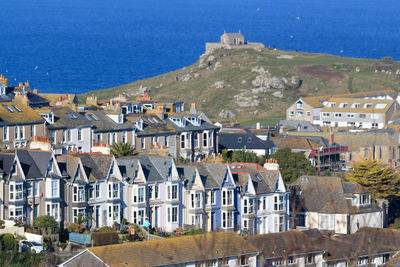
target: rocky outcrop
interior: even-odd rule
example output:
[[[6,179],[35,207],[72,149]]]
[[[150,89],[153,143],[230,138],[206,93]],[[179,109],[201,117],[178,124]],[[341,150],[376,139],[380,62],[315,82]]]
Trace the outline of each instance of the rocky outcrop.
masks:
[[[266,70],[262,67],[261,67],[255,66],[257,67],[252,68],[252,72],[254,72],[258,74],[254,80],[252,81],[252,85],[258,88],[261,87],[268,89],[282,90],[289,89],[298,88],[300,85],[300,81],[298,77],[297,76],[293,76],[289,78],[272,76],[269,72],[270,71]]]

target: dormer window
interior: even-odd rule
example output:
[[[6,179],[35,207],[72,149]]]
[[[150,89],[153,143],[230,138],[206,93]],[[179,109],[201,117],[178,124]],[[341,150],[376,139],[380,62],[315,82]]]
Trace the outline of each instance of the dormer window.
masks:
[[[374,107],[377,109],[384,109],[387,105],[388,104],[384,104],[380,103],[381,104],[378,104]]]
[[[303,108],[303,102],[302,101],[298,101],[296,104],[296,109],[298,110],[302,110]]]
[[[348,103],[340,103],[339,106],[339,108],[344,108],[348,106]]]
[[[362,194],[358,196],[358,198],[359,202],[358,200],[359,206],[361,206],[370,205],[371,201],[370,196],[369,194]]]
[[[360,107],[360,103],[354,103],[350,106],[353,108],[359,108]]]
[[[371,108],[372,107],[372,103],[365,103],[364,106],[364,108]]]

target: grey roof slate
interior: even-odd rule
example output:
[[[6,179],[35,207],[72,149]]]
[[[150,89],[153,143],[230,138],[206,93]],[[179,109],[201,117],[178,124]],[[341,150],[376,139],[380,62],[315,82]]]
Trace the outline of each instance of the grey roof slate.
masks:
[[[91,126],[91,122],[84,116],[78,112],[73,111],[71,108],[67,107],[56,107],[51,109],[54,115],[54,124],[47,125],[49,129],[65,129],[75,127],[89,127]]]
[[[141,165],[145,176],[148,182],[158,182],[165,181],[171,172],[172,164],[172,158],[168,157],[158,156],[134,156],[128,157],[121,158],[122,160],[131,159],[138,159]]]
[[[262,149],[267,150],[273,148],[274,146],[273,142],[268,140],[264,141],[259,138],[253,134],[241,133],[218,133],[218,144],[219,150],[228,149]]]
[[[192,166],[177,166],[177,170],[180,178],[184,183],[185,188],[189,191],[192,187],[195,181],[196,173],[196,167]]]
[[[88,114],[86,115],[93,114],[97,119],[98,120],[93,119],[89,116],[85,116],[90,122],[93,126],[93,130],[95,133],[98,132],[110,132],[127,130],[131,130],[135,129],[135,128],[134,124],[128,121],[124,121],[123,123],[119,124],[117,123],[113,120],[103,111],[86,111],[86,113],[81,113],[84,114]]]
[[[345,183],[341,178],[337,177],[306,176],[301,176],[289,186],[293,188],[297,186],[301,193],[297,200],[293,199],[298,204],[300,208],[306,211],[325,213],[329,214],[342,213],[356,213],[381,210],[380,209],[373,200],[372,203],[371,207],[356,207],[351,205],[347,199],[352,190],[354,192],[361,190],[359,185],[352,186],[348,183]],[[345,189],[351,191],[346,193]]]
[[[211,130],[218,129],[220,128],[213,125],[202,120],[199,126],[196,126],[189,122],[186,122],[186,125],[183,127],[181,127],[176,124],[172,121],[166,117],[165,122],[170,125],[174,128],[179,132],[192,131],[196,131]],[[184,117],[184,115],[167,115],[170,117]]]

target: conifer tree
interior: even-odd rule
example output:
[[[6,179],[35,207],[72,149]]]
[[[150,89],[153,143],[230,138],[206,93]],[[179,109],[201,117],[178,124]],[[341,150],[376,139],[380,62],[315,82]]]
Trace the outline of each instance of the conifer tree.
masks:
[[[400,179],[398,174],[396,173],[388,166],[383,165],[382,162],[375,160],[365,160],[353,164],[353,170],[346,179],[349,181],[358,183],[363,186],[371,192],[372,197],[380,199],[392,199],[400,196],[400,192],[399,188],[400,184]]]

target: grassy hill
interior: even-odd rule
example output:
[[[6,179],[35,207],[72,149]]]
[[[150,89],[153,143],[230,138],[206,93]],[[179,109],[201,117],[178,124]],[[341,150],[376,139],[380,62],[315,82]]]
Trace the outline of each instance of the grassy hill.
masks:
[[[126,94],[130,100],[143,93],[144,88],[150,88],[152,96],[157,100],[176,101],[185,101],[187,110],[192,102],[196,102],[198,109],[204,111],[211,119],[237,119],[244,125],[254,124],[259,120],[263,125],[274,123],[284,118],[286,108],[301,96],[321,95],[343,93],[351,93],[363,91],[375,91],[391,89],[397,92],[400,88],[400,62],[395,62],[388,58],[377,60],[341,57],[324,54],[318,54],[282,51],[265,48],[258,50],[249,49],[235,50],[218,50],[203,55],[193,65],[165,74],[109,89],[97,90],[81,95],[81,99],[89,95],[96,95],[100,99],[109,99],[120,93]]]

